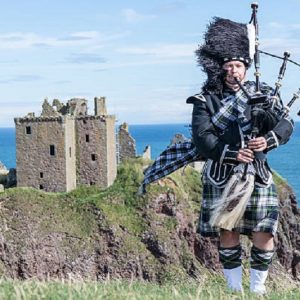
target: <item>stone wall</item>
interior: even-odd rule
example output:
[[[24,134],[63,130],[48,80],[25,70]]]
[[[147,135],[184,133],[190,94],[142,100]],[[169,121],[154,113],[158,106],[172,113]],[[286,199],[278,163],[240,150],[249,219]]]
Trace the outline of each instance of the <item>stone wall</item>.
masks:
[[[105,117],[83,117],[76,119],[77,149],[77,185],[96,185],[104,187],[108,186],[107,171],[107,138]]]
[[[66,191],[66,161],[65,157],[66,151],[65,146],[65,120],[62,118],[53,118],[15,119],[16,129],[16,152],[17,174],[17,186],[28,186],[47,191],[61,192]]]
[[[107,115],[106,102],[106,98],[104,97],[99,97],[101,98],[95,97],[94,100],[94,112],[95,116],[102,116]]]
[[[72,117],[65,117],[65,147],[66,169],[66,191],[70,191],[76,188],[76,144],[75,123],[75,119]]]
[[[117,164],[116,149],[116,145],[115,124],[115,116],[111,115],[107,115],[109,116],[106,116],[106,124],[107,144],[107,186],[110,186],[114,181],[116,177],[117,173]]]
[[[83,98],[73,98],[69,100],[67,104],[68,109],[68,113],[74,116],[88,115],[87,114],[87,100]]]
[[[132,158],[136,157],[136,143],[133,137],[129,134],[128,125],[127,123],[123,123],[119,128],[118,134],[119,152],[119,161],[121,162],[125,160],[127,158]]]
[[[41,117],[36,117],[32,113],[23,118],[15,118],[17,145],[17,186],[28,186],[47,191],[56,192],[70,191],[78,185],[97,185],[105,188],[113,183],[117,173],[116,150],[115,121],[115,116],[107,115],[104,97],[95,98],[95,116],[87,116],[87,100],[79,98],[74,98],[68,101],[67,105],[62,104],[58,99],[53,100],[52,107],[45,98]]]

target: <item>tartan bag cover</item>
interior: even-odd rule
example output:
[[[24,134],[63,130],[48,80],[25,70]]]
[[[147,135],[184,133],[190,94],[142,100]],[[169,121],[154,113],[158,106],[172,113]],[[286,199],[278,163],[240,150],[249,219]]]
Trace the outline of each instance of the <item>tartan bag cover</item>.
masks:
[[[181,143],[177,143],[170,146],[161,153],[156,159],[153,164],[148,167],[144,172],[144,178],[141,187],[142,193],[146,193],[146,185],[170,174],[182,167],[194,161],[203,160],[199,154],[194,144],[190,140]]]

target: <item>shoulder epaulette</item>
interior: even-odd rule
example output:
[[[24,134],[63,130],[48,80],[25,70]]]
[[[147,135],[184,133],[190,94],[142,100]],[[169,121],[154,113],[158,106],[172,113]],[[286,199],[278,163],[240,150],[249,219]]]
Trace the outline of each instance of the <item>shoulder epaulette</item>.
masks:
[[[192,104],[196,102],[197,101],[206,102],[206,100],[202,93],[197,93],[199,94],[196,94],[192,96],[189,97],[186,101],[186,103],[191,104],[192,102]]]

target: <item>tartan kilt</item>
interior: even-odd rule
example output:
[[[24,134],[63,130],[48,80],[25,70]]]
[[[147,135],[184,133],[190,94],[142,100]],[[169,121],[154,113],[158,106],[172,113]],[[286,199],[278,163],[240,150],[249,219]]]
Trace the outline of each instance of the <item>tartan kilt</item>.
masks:
[[[263,232],[270,233],[274,236],[277,230],[278,224],[279,207],[276,188],[273,182],[268,188],[256,186],[248,202],[244,215],[238,224],[233,230],[245,235],[251,236],[253,232]],[[211,206],[219,200],[224,188],[218,188],[211,183],[204,172],[202,177],[203,187],[202,203],[201,206],[199,221],[197,232],[206,237],[214,237],[219,236],[219,228],[210,226],[209,221],[211,214]]]

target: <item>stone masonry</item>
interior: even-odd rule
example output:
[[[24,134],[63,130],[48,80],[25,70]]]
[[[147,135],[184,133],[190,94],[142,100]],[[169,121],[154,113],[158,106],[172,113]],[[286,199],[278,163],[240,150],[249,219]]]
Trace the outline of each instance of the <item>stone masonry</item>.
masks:
[[[52,105],[45,99],[41,116],[37,117],[32,113],[23,118],[15,118],[16,134],[17,168],[17,186],[29,186],[51,192],[60,192],[69,191],[80,185],[96,185],[102,187],[106,187],[112,184],[116,176],[117,167],[116,156],[115,116],[106,113],[105,97],[95,98],[95,115],[87,115],[87,100],[75,98],[68,101],[66,105],[62,104],[58,99],[54,100]]]
[[[119,158],[120,162],[124,161],[124,159],[128,158],[132,158],[136,157],[136,143],[129,133],[128,127],[128,123],[124,123],[119,127],[118,136]]]

